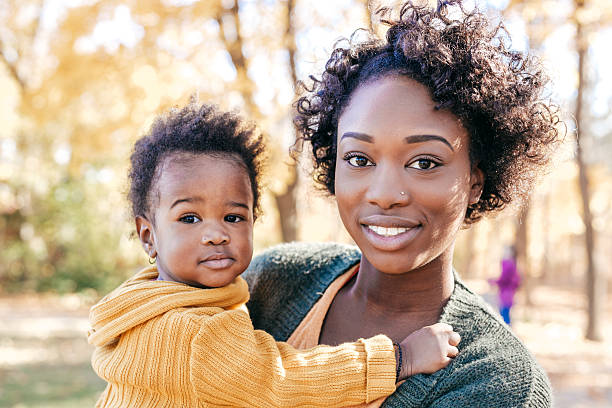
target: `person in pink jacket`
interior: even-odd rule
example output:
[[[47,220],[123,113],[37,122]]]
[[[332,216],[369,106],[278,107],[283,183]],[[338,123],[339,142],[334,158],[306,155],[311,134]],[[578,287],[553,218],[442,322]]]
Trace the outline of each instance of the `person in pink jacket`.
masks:
[[[498,286],[499,306],[499,310],[502,317],[507,324],[510,324],[510,311],[514,301],[514,296],[520,284],[521,279],[517,268],[516,255],[516,249],[512,246],[505,247],[504,255],[501,261],[501,273],[498,279],[490,279],[490,283]]]

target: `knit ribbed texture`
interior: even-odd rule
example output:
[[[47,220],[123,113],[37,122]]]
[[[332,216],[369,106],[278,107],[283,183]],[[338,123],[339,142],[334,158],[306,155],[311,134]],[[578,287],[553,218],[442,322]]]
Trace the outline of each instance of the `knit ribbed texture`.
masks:
[[[525,347],[481,297],[471,292],[455,274],[455,289],[439,320],[449,324],[462,336],[458,355],[449,366],[430,375],[421,374],[409,377],[384,403],[384,407],[551,407],[552,403],[552,392],[547,376]],[[355,247],[336,244],[316,244],[294,243],[274,247],[255,258],[244,276],[251,289],[251,298],[248,304],[254,326],[271,334],[280,342],[287,339],[330,284],[339,276],[360,260],[361,255]]]
[[[96,407],[214,407],[223,406],[246,407],[338,407],[358,404],[388,395],[395,390],[395,358],[391,340],[383,335],[335,347],[321,346],[301,351],[281,342],[277,343],[268,333],[254,330],[244,305],[248,298],[248,287],[241,277],[224,288],[200,289],[173,282],[157,281],[157,270],[153,266],[142,271],[105,297],[90,310],[91,329],[87,340],[96,347],[92,359],[92,365],[97,374],[109,383]]]

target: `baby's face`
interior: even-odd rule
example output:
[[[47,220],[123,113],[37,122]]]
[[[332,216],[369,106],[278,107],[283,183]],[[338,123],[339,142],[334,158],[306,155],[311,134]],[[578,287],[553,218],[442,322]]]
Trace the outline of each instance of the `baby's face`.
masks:
[[[252,257],[253,195],[247,171],[238,159],[227,156],[223,157],[207,154],[177,154],[164,159],[159,177],[152,187],[153,194],[159,194],[151,200],[157,205],[152,210],[155,214],[152,238],[157,257],[157,264],[160,275],[164,280],[171,280],[199,287],[221,287],[230,283],[247,268]]]

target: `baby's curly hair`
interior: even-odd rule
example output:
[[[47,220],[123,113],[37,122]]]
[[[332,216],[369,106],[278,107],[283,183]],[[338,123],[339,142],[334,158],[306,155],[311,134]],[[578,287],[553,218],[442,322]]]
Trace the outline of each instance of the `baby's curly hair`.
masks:
[[[200,105],[193,101],[181,109],[173,109],[156,119],[148,133],[135,143],[133,152],[130,158],[131,166],[129,173],[129,189],[128,198],[130,202],[133,216],[151,216],[150,211],[153,203],[151,191],[155,186],[155,182],[159,175],[159,167],[167,157],[173,154],[193,153],[198,154],[202,153],[240,159],[248,174],[254,199],[253,207],[255,216],[259,213],[260,177],[263,162],[264,144],[263,138],[253,125],[247,122],[236,113],[220,111],[217,107],[207,104]]]
[[[480,200],[467,208],[465,223],[475,222],[488,212],[501,209],[513,200],[525,198],[539,173],[550,161],[553,150],[560,140],[558,108],[544,99],[543,92],[548,79],[535,57],[510,49],[509,36],[502,23],[490,28],[486,15],[476,9],[467,11],[459,0],[439,1],[436,9],[404,2],[397,19],[381,20],[389,26],[385,42],[370,36],[366,41],[356,42],[353,35],[348,47],[338,47],[333,50],[320,79],[311,76],[312,87],[304,86],[305,94],[297,100],[294,122],[301,140],[310,142],[314,160],[314,178],[334,195],[338,120],[354,91],[360,86],[391,75],[407,76],[427,87],[437,108],[448,110],[460,119],[470,136],[470,160],[484,172],[485,180]],[[391,9],[381,9],[378,13],[389,17]]]

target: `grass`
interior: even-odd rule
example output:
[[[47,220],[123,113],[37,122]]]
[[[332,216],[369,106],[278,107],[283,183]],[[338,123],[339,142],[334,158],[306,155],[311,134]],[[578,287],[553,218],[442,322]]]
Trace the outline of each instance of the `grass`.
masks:
[[[99,395],[105,386],[105,382],[96,376],[88,362],[79,364],[65,365],[35,364],[31,365],[21,365],[15,368],[0,368],[0,407],[13,408],[52,408],[93,407]]]

